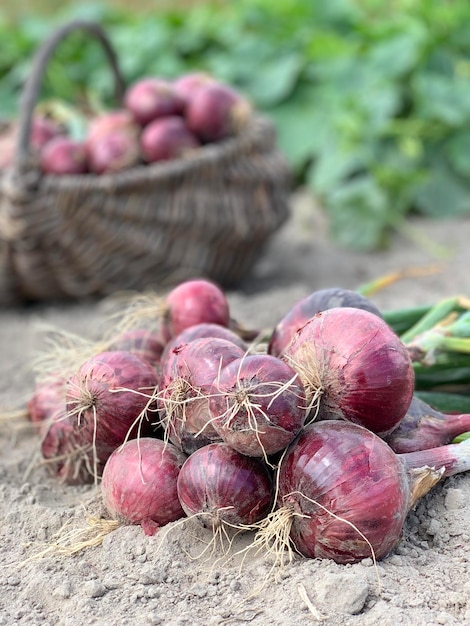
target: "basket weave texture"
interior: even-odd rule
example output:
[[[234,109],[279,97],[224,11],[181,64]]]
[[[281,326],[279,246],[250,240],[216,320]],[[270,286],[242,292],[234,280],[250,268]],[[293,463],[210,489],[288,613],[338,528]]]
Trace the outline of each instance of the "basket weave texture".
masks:
[[[62,176],[42,175],[30,158],[28,144],[32,113],[47,60],[58,43],[71,31],[81,27],[96,36],[104,45],[117,79],[117,93],[122,95],[122,84],[112,48],[98,25],[86,22],[75,22],[60,29],[38,52],[30,79],[26,85],[20,105],[18,142],[13,166],[0,175],[0,304],[10,304],[28,300],[61,299],[110,294],[118,290],[168,287],[179,281],[198,276],[205,276],[225,286],[234,286],[244,277],[259,257],[272,234],[286,221],[289,212],[290,173],[285,159],[276,146],[275,130],[270,120],[256,113],[249,124],[232,138],[204,146],[183,159],[138,166],[111,174]]]

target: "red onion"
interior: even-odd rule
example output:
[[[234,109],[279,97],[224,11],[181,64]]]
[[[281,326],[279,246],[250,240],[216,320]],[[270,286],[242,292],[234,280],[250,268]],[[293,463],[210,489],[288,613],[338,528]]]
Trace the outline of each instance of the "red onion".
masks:
[[[32,422],[39,423],[51,418],[65,407],[66,380],[62,374],[53,374],[44,379],[39,380],[36,384],[34,390],[27,403],[27,415]]]
[[[189,100],[196,92],[199,88],[215,80],[211,75],[201,71],[196,71],[183,74],[172,81],[173,88],[180,97],[185,102],[185,106]]]
[[[108,111],[92,118],[89,124],[86,136],[87,142],[94,142],[99,140],[103,137],[115,133],[123,132],[135,136],[139,134],[140,130],[138,126],[135,122],[131,113],[125,109],[115,109],[117,110]]]
[[[250,456],[261,457],[274,454],[284,449],[302,429],[307,413],[307,405],[303,386],[296,371],[280,359],[266,354],[254,354],[241,357],[232,361],[225,366],[216,377],[210,391],[209,405],[212,425],[223,441],[239,452]]]
[[[325,310],[338,307],[350,307],[363,309],[382,317],[378,308],[367,298],[356,291],[339,288],[329,288],[315,291],[295,303],[286,314],[276,325],[271,335],[268,347],[268,353],[276,356],[280,356],[295,334],[306,322],[316,314]]]
[[[308,401],[319,400],[319,417],[325,419],[346,419],[364,426],[381,435],[388,434],[404,417],[412,399],[414,388],[414,372],[410,356],[404,345],[383,319],[366,310],[349,307],[337,307],[316,314],[297,332],[281,357],[298,372],[305,388]]]
[[[62,403],[61,408],[58,407],[53,416],[42,423],[41,432],[41,453],[43,458],[47,460],[46,466],[50,473],[62,482],[72,485],[84,484],[92,482],[94,473],[91,462],[93,452],[92,445],[86,439],[82,440],[81,431],[77,431],[72,419],[65,411],[65,403]]]
[[[340,563],[352,563],[367,557],[382,558],[390,552],[400,538],[404,522],[410,506],[439,480],[441,473],[422,467],[421,459],[416,457],[406,466],[384,441],[364,427],[339,420],[332,420],[309,424],[288,449],[280,465],[278,503],[281,508],[274,514],[286,520],[290,541],[301,554],[313,558],[328,558]],[[415,475],[410,471],[420,467],[420,471]],[[414,490],[417,485],[422,490],[418,493]]]
[[[173,115],[179,115],[183,112],[184,102],[172,85],[169,81],[156,77],[147,77],[140,79],[128,88],[124,98],[125,106],[133,115],[136,121],[143,126],[158,118]]]
[[[105,506],[114,517],[131,524],[141,524],[146,534],[153,535],[161,526],[185,516],[177,492],[177,478],[186,456],[171,444],[152,438],[139,438],[141,439],[128,441],[112,453],[104,468],[101,485],[101,490]]]
[[[197,449],[220,438],[210,423],[208,396],[213,382],[219,371],[231,361],[242,356],[244,351],[230,341],[214,338],[201,338],[175,348],[162,366],[160,389],[158,396],[158,405],[166,434],[172,442],[189,455]]]
[[[91,482],[93,474],[90,464],[91,445],[81,440],[80,434],[76,433],[72,422],[69,418],[66,411],[66,381],[62,374],[53,374],[37,382],[33,393],[27,403],[27,414],[30,420],[36,425],[40,439],[40,447],[42,458],[47,461],[46,466],[53,476],[70,485],[82,484]]]
[[[90,170],[94,173],[99,175],[111,172],[116,172],[128,168],[137,164],[140,159],[140,149],[138,139],[132,135],[124,132],[117,132],[107,135],[103,135],[101,138],[87,144],[87,152]]]
[[[455,437],[470,430],[470,414],[455,415],[451,414],[445,414],[431,407],[425,402],[414,396],[407,412],[394,430],[384,438],[390,447],[397,453],[405,453],[432,448],[451,443]]]
[[[40,154],[40,168],[44,173],[62,175],[85,174],[88,170],[88,162],[87,151],[85,143],[77,141],[65,136],[59,136],[52,139],[45,145]]]
[[[134,438],[140,434],[145,435],[152,431],[150,422],[154,405],[151,401],[155,395],[158,382],[157,373],[151,365],[136,355],[126,351],[104,351],[87,360],[70,378],[67,383],[66,404],[68,413],[74,420],[75,428],[80,431],[82,440],[92,444],[94,452],[93,464],[98,474],[111,453],[128,438]]]
[[[99,175],[109,172],[115,172],[136,165],[140,159],[140,147],[139,143],[140,127],[135,123],[131,114],[127,110],[119,109],[114,111],[110,111],[94,118],[91,122],[87,132],[86,145],[90,171]]]
[[[165,343],[160,333],[146,329],[138,328],[125,331],[112,338],[107,346],[107,350],[122,350],[132,352],[155,367],[159,365],[163,351],[164,351]]]
[[[65,131],[64,127],[53,120],[42,115],[34,114],[32,120],[30,134],[30,144],[35,157],[38,157],[41,152],[48,142],[59,136],[64,135]],[[7,127],[5,131],[0,134],[0,171],[12,165],[14,157],[18,131],[18,123],[13,123]]]
[[[150,122],[144,129],[141,134],[140,143],[142,155],[145,161],[150,163],[184,157],[184,156],[198,148],[200,144],[199,140],[188,128],[183,118],[175,115],[156,119]]]
[[[200,323],[214,323],[228,327],[230,322],[229,304],[223,291],[217,284],[205,279],[192,279],[181,283],[172,289],[165,298],[165,307],[162,331],[167,341],[187,328]]]
[[[146,326],[156,330],[165,344],[188,328],[202,323],[217,324],[228,329],[232,324],[227,297],[221,287],[208,279],[200,278],[194,278],[181,282],[175,286],[164,295],[150,292],[131,297],[127,309],[123,312],[120,324],[120,328],[130,328]]]
[[[260,460],[244,456],[223,443],[212,443],[197,450],[186,460],[180,471],[177,482],[177,490],[182,507],[188,516],[196,515],[204,526],[209,526],[216,530],[221,524],[236,527],[251,525],[263,519],[270,509],[273,498],[272,480],[269,471]]]
[[[41,151],[47,143],[57,136],[64,134],[64,129],[62,126],[52,119],[42,115],[34,114],[32,118],[32,121],[30,133],[30,142],[33,149],[37,151]]]
[[[183,344],[188,343],[196,339],[205,338],[218,338],[230,341],[239,347],[245,352],[247,350],[247,346],[243,339],[233,331],[226,327],[215,323],[200,323],[186,328],[166,343],[161,357],[162,363],[166,360],[174,349]]]
[[[43,459],[47,460],[46,467],[53,476],[68,484],[83,484],[92,481],[92,472],[89,460],[92,445],[81,440],[80,434],[75,431],[72,419],[66,413],[66,381],[62,374],[55,374],[37,382],[35,389],[27,404],[29,418],[37,425],[40,438],[40,448]]]
[[[251,115],[251,107],[245,98],[230,86],[214,81],[199,87],[188,100],[186,105],[185,114],[188,126],[202,141],[207,142],[219,141],[230,136],[246,125]]]

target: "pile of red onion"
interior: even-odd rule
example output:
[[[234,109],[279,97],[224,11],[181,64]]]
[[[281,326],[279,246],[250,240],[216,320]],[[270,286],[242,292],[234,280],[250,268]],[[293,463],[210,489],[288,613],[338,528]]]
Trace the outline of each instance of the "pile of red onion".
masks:
[[[155,75],[141,77],[128,86],[121,105],[113,110],[99,110],[67,107],[68,113],[65,117],[59,103],[49,103],[47,115],[34,113],[30,138],[31,148],[41,173],[54,176],[99,176],[123,171],[132,167],[148,167],[155,163],[191,158],[206,145],[223,141],[236,135],[250,123],[252,116],[252,105],[238,89],[206,73],[195,71],[170,79]],[[0,133],[0,171],[12,166],[19,125],[14,123]],[[70,118],[80,122],[80,126],[70,122]],[[77,132],[82,125],[85,130]]]
[[[30,419],[37,424],[42,453],[55,477],[68,483],[100,481],[103,501],[111,517],[128,524],[140,524],[146,534],[154,534],[161,526],[190,516],[215,533],[248,530],[256,531],[254,542],[270,552],[274,546],[312,558],[326,558],[349,564],[368,557],[381,559],[394,549],[403,531],[408,512],[440,479],[470,469],[470,441],[451,443],[455,436],[470,429],[469,415],[447,416],[414,397],[414,370],[408,350],[371,302],[354,292],[342,289],[321,290],[301,300],[278,322],[265,343],[248,344],[245,337],[258,335],[244,330],[232,318],[226,294],[217,285],[205,279],[188,280],[169,291],[150,316],[133,315],[134,321],[151,320],[150,328],[137,327],[116,333],[106,346],[70,372],[61,372],[40,380],[28,405]]]

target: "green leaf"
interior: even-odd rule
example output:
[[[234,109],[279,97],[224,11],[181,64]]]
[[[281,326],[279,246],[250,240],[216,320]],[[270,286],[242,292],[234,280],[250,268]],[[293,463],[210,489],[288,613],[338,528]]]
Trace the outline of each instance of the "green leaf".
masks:
[[[0,85],[0,121],[7,120],[15,117],[18,103],[16,95],[2,85]]]
[[[342,150],[335,146],[332,142],[330,151],[324,151],[318,159],[312,164],[307,175],[307,180],[315,193],[320,196],[326,195],[344,180],[353,174],[364,170],[365,160],[365,156],[359,149],[351,151]]]
[[[455,171],[459,174],[470,179],[470,129],[451,137],[446,146],[446,151],[450,162]]]
[[[408,32],[399,33],[382,41],[378,41],[377,44],[371,47],[368,56],[368,62],[385,78],[394,79],[402,77],[415,68],[418,62],[428,35],[425,26],[414,21]]]
[[[470,185],[465,183],[454,174],[452,172],[442,159],[429,171],[425,182],[417,186],[415,193],[415,204],[422,212],[434,218],[459,216],[470,212]]]
[[[311,159],[316,146],[325,144],[330,130],[322,109],[317,107],[315,102],[316,92],[312,85],[303,84],[289,100],[274,108],[266,110],[276,126],[278,142],[280,148],[288,158],[294,170],[298,171]]]
[[[412,86],[419,116],[438,120],[450,126],[458,126],[466,122],[470,116],[470,82],[457,76],[445,76],[434,73],[424,73],[415,77]]]
[[[320,30],[314,34],[308,42],[305,50],[311,60],[322,62],[327,62],[331,59],[340,58],[348,58],[357,54],[358,46],[358,42],[353,39],[345,38],[343,34],[330,30]]]
[[[258,65],[254,62],[255,71],[251,72],[252,80],[246,85],[246,89],[256,104],[262,107],[269,107],[281,102],[291,95],[297,83],[304,64],[302,56],[296,52],[290,52],[277,57],[270,58],[269,60]]]
[[[463,433],[454,438],[455,439],[451,442],[457,444],[466,441],[470,440],[470,432],[467,432]]]
[[[389,224],[388,216],[389,206],[387,196],[370,176],[364,175],[346,182],[329,194],[325,201],[330,223],[330,228],[332,235],[340,244],[352,249],[365,251],[375,249],[384,243],[385,231]]]

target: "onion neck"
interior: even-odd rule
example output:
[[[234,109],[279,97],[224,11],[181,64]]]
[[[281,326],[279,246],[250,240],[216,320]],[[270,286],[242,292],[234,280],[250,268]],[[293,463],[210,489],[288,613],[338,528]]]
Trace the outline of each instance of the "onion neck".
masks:
[[[410,478],[411,496],[411,503],[410,508],[412,508],[419,498],[426,494],[433,485],[437,483],[440,479],[470,470],[470,439],[461,443],[445,445],[429,449],[399,454],[397,455],[404,465]],[[433,479],[432,473],[436,474]]]
[[[445,420],[442,423],[442,433],[446,436],[450,442],[457,436],[461,434],[470,430],[470,414],[452,415],[454,414],[446,414]]]
[[[465,432],[470,431],[470,414],[463,414],[459,415],[447,414],[440,417],[430,414],[424,415],[417,420],[411,419],[408,413],[395,430],[384,439],[396,453],[407,453],[450,444],[455,437]]]

